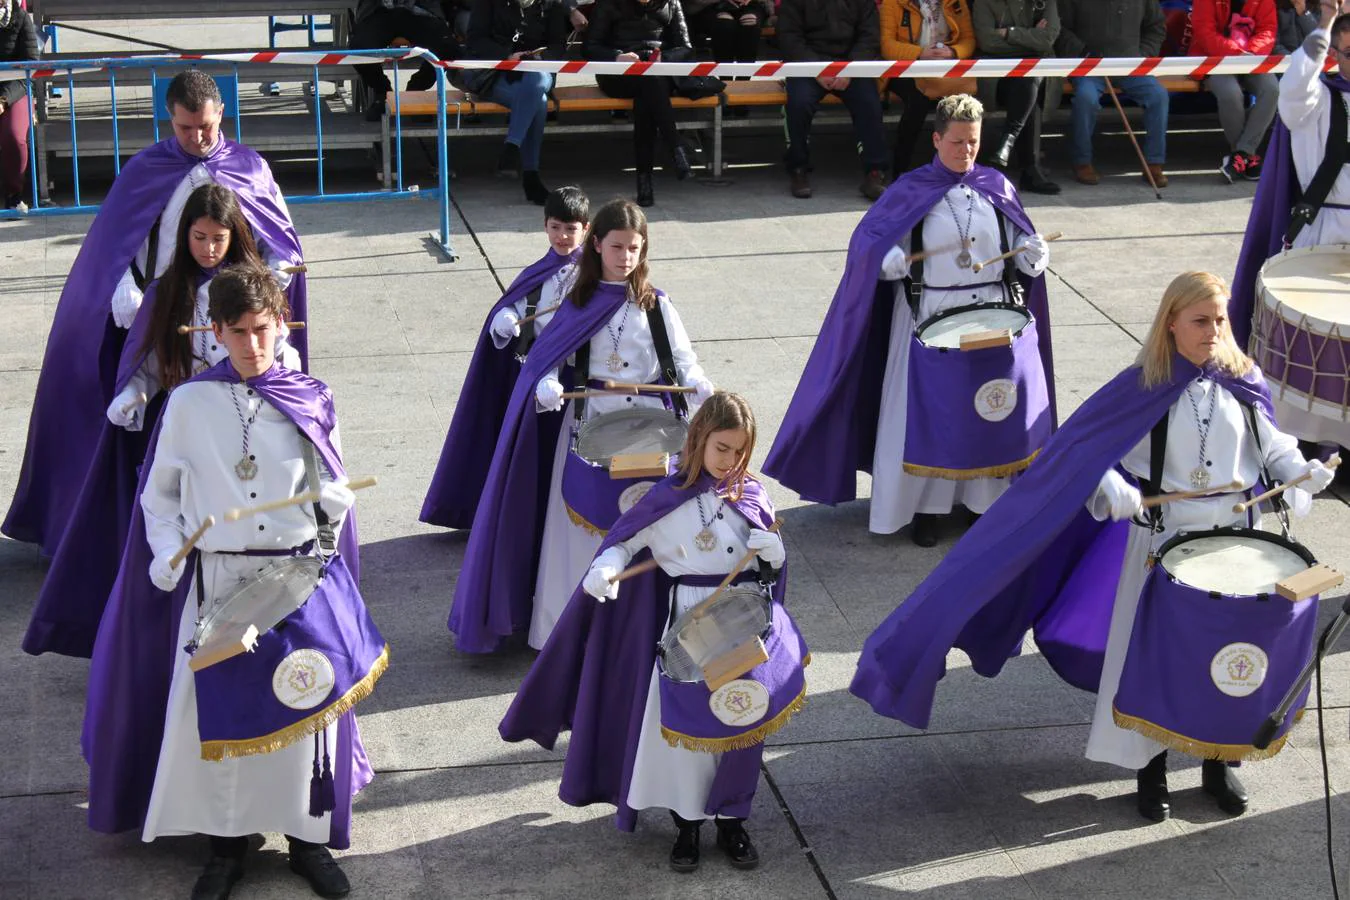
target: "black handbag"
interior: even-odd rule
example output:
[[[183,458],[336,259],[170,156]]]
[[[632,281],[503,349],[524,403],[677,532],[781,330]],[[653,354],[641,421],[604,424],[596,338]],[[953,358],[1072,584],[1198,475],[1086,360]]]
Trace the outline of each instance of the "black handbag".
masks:
[[[718,95],[724,92],[726,85],[721,79],[715,76],[672,76],[673,90],[675,94],[686,99],[695,100]]]

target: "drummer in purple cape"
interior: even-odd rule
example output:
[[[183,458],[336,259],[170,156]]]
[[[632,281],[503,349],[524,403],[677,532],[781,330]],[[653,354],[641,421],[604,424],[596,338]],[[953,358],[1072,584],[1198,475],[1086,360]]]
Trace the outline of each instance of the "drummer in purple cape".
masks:
[[[617,807],[617,827],[632,832],[641,809],[669,809],[678,830],[669,863],[676,871],[692,871],[699,866],[701,825],[714,817],[717,845],[736,868],[754,868],[760,858],[744,826],[757,788],[765,738],[782,727],[805,701],[806,644],[785,607],[784,545],[775,530],[773,505],[762,485],[746,471],[756,438],[755,416],[741,396],[718,391],[693,416],[678,470],[658,483],[614,523],[498,729],[507,741],[531,739],[551,749],[561,731],[572,729],[559,794],[569,804],[611,803]],[[686,624],[705,614],[707,623],[736,632],[718,604],[746,604],[751,613],[743,644],[763,651],[731,669],[717,664],[716,648],[695,659],[709,629]],[[758,571],[737,571],[754,563]]]
[[[1301,572],[1312,556],[1289,539],[1258,530],[1260,507],[1236,506],[1260,484],[1303,482],[1284,494],[1321,491],[1332,475],[1321,461],[1304,461],[1293,438],[1277,429],[1262,372],[1236,347],[1226,318],[1227,288],[1219,276],[1193,271],[1175,278],[1167,289],[1137,362],[1089,398],[1047,443],[1040,457],[865,642],[851,690],[881,714],[926,729],[949,649],[963,649],[977,674],[996,676],[1032,628],[1041,654],[1067,683],[1098,693],[1086,756],[1137,771],[1137,807],[1144,817],[1160,822],[1171,814],[1165,767],[1169,746],[1203,757],[1202,786],[1231,815],[1245,811],[1248,795],[1227,762],[1264,756],[1250,741],[1310,656],[1317,599],[1291,603],[1275,595],[1274,579],[1263,575],[1266,556],[1290,555]],[[1202,539],[1225,549],[1211,559],[1229,580],[1224,584],[1184,581],[1173,570],[1172,547],[1189,544],[1179,557],[1203,561]],[[1231,673],[1211,675],[1211,667],[1235,655],[1243,657]],[[1250,590],[1235,590],[1230,582],[1251,578]]]
[[[168,398],[143,469],[127,550],[94,649],[82,745],[90,770],[90,827],[103,832],[139,830],[146,842],[165,835],[206,834],[212,854],[193,891],[193,898],[226,898],[241,875],[249,834],[279,832],[288,838],[291,868],[324,898],[345,896],[349,884],[326,848],[349,846],[352,795],[373,777],[350,707],[367,695],[387,664],[388,651],[357,590],[357,539],[331,393],[322,382],[276,363],[274,352],[287,309],[284,297],[266,267],[243,264],[224,270],[211,282],[209,308],[214,338],[229,357],[177,386]],[[241,651],[249,636],[234,635],[235,654],[213,662],[193,656],[221,642],[206,626],[222,611],[261,630],[251,653]],[[288,610],[267,620],[249,604],[255,581],[288,577]]]
[[[1350,376],[1342,337],[1350,323],[1341,282],[1350,235],[1350,160],[1346,107],[1350,100],[1350,16],[1339,0],[1323,0],[1318,4],[1319,26],[1288,59],[1289,65],[1280,82],[1277,123],[1271,135],[1234,280],[1229,312],[1236,340],[1263,369],[1271,384],[1276,413],[1284,429],[1301,439],[1332,446],[1350,447],[1350,419],[1346,415]],[[1325,73],[1328,54],[1332,54],[1337,68]]]
[[[686,411],[712,394],[674,304],[649,282],[647,220],[639,207],[627,200],[613,200],[598,211],[586,236],[570,295],[530,350],[510,399],[472,527],[449,618],[459,650],[491,653],[506,636],[527,630],[530,646],[541,647],[611,524],[657,474],[640,468],[641,476],[622,474],[616,461],[629,456],[668,472],[669,458],[682,444]],[[583,458],[591,434],[617,438],[618,447],[603,439],[601,451]],[[609,390],[609,381],[620,381],[629,387]]]
[[[1033,228],[1011,183],[996,170],[977,164],[983,111],[979,101],[965,94],[943,98],[936,109],[933,162],[903,175],[864,216],[851,238],[844,274],[764,470],[808,500],[833,504],[855,499],[857,469],[873,474],[869,530],[889,535],[912,523],[912,539],[923,547],[936,545],[939,516],[961,506],[982,514],[1032,460],[1054,425],[1049,323],[1043,274],[1048,263],[1048,244]],[[1006,331],[994,346],[965,344],[962,334]]]
[[[222,137],[221,124],[224,110],[217,82],[203,72],[191,70],[177,74],[168,85],[166,100],[174,135],[140,151],[123,166],[94,220],[68,276],[56,309],[30,419],[25,456],[13,502],[0,530],[15,539],[39,544],[44,555],[53,555],[66,530],[113,396],[117,361],[141,305],[146,287],[165,272],[175,253],[183,210],[192,190],[211,182],[233,189],[262,254],[287,292],[291,310],[302,320],[307,313],[305,275],[284,271],[303,262],[300,244],[281,193],[265,161],[253,150]],[[304,362],[307,342],[302,332],[291,339]]]
[[[523,360],[533,342],[571,291],[584,234],[589,223],[589,200],[579,187],[565,186],[549,192],[544,204],[544,228],[550,248],[538,261],[521,271],[489,312],[475,350],[420,517],[425,523],[455,528],[468,528],[472,523],[495,443]]]

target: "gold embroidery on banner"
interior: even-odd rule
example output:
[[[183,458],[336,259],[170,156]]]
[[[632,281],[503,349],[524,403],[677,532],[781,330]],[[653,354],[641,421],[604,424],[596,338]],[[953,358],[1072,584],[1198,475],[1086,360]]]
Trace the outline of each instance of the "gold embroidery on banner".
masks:
[[[772,719],[749,731],[727,738],[700,738],[676,732],[663,726],[661,728],[662,736],[671,747],[679,747],[696,752],[716,753],[749,748],[762,743],[769,736],[781,729],[795,713],[802,709],[806,701],[806,690],[804,686],[798,696]]]
[[[575,525],[593,536],[603,537],[607,535],[607,529],[601,529],[591,523],[565,503],[565,508],[570,521]]]
[[[1024,459],[1003,465],[974,469],[952,469],[907,463],[902,463],[905,474],[958,481],[986,478],[1001,478],[1017,474],[1027,469],[1041,451],[1038,449]]]
[[[1264,749],[1259,749],[1249,744],[1219,744],[1197,740],[1177,733],[1149,721],[1123,713],[1112,705],[1114,723],[1119,727],[1137,732],[1166,747],[1198,758],[1230,762],[1257,761],[1273,757],[1282,750],[1288,737],[1288,731]],[[1305,710],[1301,709],[1295,713],[1294,723],[1301,721]]]

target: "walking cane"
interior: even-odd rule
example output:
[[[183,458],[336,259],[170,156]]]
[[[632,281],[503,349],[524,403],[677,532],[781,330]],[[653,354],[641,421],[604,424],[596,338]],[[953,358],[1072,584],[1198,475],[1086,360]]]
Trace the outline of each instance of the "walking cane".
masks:
[[[1120,116],[1126,132],[1141,163],[1144,176],[1152,188],[1157,199],[1162,200],[1162,196],[1140,146],[1130,125],[1109,77],[1104,77],[1107,90]]]

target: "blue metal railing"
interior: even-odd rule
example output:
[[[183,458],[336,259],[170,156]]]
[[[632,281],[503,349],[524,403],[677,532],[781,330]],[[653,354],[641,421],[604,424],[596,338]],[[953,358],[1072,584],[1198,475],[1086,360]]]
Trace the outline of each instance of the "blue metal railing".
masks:
[[[87,214],[97,212],[99,205],[83,203],[74,75],[78,71],[106,71],[110,90],[114,171],[119,174],[122,148],[117,90],[118,70],[149,70],[153,104],[159,92],[159,69],[172,68],[177,71],[194,64],[230,65],[236,85],[241,68],[268,65],[212,60],[186,60],[174,56],[149,57],[97,58],[50,62],[36,61],[0,62],[0,78],[7,72],[22,71],[30,110],[29,136],[29,181],[32,202],[26,211],[0,209],[0,220],[30,216]],[[336,193],[329,193],[326,188],[323,109],[318,90],[320,66],[314,63],[312,70],[316,90],[313,95],[317,193],[286,196],[287,204],[304,204],[421,198],[437,201],[439,214],[439,248],[451,259],[456,258],[450,240],[450,179],[445,102],[446,70],[437,66],[437,166],[438,184],[432,189],[405,189],[400,108],[397,90],[395,96],[394,183],[378,190]],[[67,93],[73,205],[59,206],[42,202],[38,168],[37,111],[34,102],[34,72],[46,72],[35,80],[40,85],[64,74]],[[400,50],[342,50],[343,56],[358,56],[393,62],[394,84],[398,84]],[[242,109],[234,110],[235,141],[242,142]],[[160,141],[159,114],[150,116],[154,141]]]

